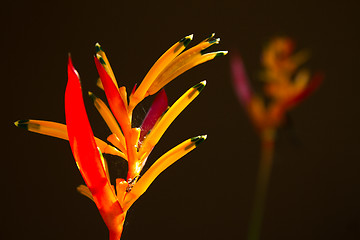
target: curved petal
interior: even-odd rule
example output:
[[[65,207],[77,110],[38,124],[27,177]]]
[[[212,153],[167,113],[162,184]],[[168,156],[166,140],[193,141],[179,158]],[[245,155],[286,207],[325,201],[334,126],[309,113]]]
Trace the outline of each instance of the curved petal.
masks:
[[[16,126],[27,130],[31,132],[33,132],[49,136],[66,140],[68,140],[68,135],[67,128],[65,124],[50,121],[38,120],[20,120],[15,122]],[[123,153],[114,147],[108,144],[100,139],[95,137],[95,140],[96,144],[100,149],[102,153],[105,153],[114,155],[126,158]]]
[[[138,88],[132,96],[130,100],[130,105],[129,107],[131,110],[135,108],[136,105],[146,97],[146,94],[149,88],[160,73],[168,64],[183,51],[193,38],[193,37],[192,33],[191,35],[185,37],[179,41],[175,44],[162,55],[155,63],[149,71],[141,83]]]
[[[123,206],[125,210],[129,208],[147,189],[159,174],[160,174],[167,168],[186,154],[194,149],[201,143],[205,140],[207,136],[203,135],[189,139],[183,142],[170,150],[163,155],[151,166],[134,186],[130,192],[125,196],[124,204]]]
[[[139,156],[141,156],[141,160],[146,159],[148,155],[154,147],[158,142],[166,130],[179,114],[195,99],[206,85],[206,81],[203,81],[196,85],[191,88],[180,97],[166,112],[160,120],[154,127],[147,137],[145,139],[139,151]]]
[[[157,77],[149,88],[147,92],[150,95],[154,94],[178,76],[188,70],[200,64],[213,59],[216,57],[226,55],[228,51],[222,51],[207,53],[204,52],[213,45],[220,42],[220,38],[214,39],[214,33],[211,36],[203,41],[197,45],[182,53],[178,56],[167,66],[162,71]]]
[[[121,97],[118,89],[100,62],[100,60],[95,56],[94,58],[96,66],[97,69],[100,76],[101,81],[103,85],[108,102],[111,110],[121,127],[123,131],[127,131],[131,128],[130,123],[127,112],[127,108],[124,103]]]
[[[89,93],[90,98],[93,100],[94,105],[108,126],[110,130],[113,134],[116,134],[120,141],[121,145],[119,149],[125,153],[126,151],[126,145],[124,136],[118,124],[109,108],[106,105],[103,101],[94,94],[90,92]]]
[[[83,100],[80,82],[78,74],[73,66],[70,58],[69,57],[68,70],[68,81],[65,94],[65,111],[66,121],[70,145],[76,162],[83,177],[105,222],[111,232],[117,232],[122,230],[122,215],[123,211],[111,186],[102,163],[101,156],[96,145],[91,127],[88,120]]]

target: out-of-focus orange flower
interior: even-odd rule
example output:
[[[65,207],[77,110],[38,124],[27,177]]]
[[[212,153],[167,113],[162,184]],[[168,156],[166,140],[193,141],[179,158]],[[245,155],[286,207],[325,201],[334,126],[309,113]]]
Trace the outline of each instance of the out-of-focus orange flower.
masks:
[[[206,82],[204,81],[192,87],[179,98],[172,106],[168,107],[167,98],[163,87],[179,75],[195,66],[219,56],[225,55],[227,51],[222,51],[206,53],[206,49],[220,41],[212,35],[195,46],[184,52],[183,51],[192,39],[192,35],[185,37],[174,45],[160,57],[147,74],[139,87],[135,86],[128,98],[125,86],[119,88],[109,62],[100,45],[96,43],[96,54],[94,58],[100,78],[98,84],[105,92],[110,108],[92,93],[89,93],[97,109],[107,124],[112,133],[107,139],[111,144],[94,137],[86,112],[82,96],[82,91],[79,76],[73,65],[70,56],[68,64],[68,82],[65,94],[65,105],[66,125],[60,123],[37,120],[19,120],[14,124],[30,131],[64,139],[69,141],[76,163],[86,184],[78,187],[78,191],[93,200],[109,230],[111,240],[119,240],[123,229],[123,225],[126,214],[131,205],[143,194],[158,175],[173,163],[195,148],[206,139],[206,135],[191,138],[183,142],[167,152],[162,156],[140,177],[141,172],[149,155],[168,127],[189,103],[194,100],[205,86]],[[117,178],[114,187],[110,181],[108,167],[102,153],[120,156],[128,162],[128,171],[126,179]],[[158,93],[141,126],[137,127],[132,127],[132,116],[134,108],[146,97]]]
[[[236,92],[240,101],[244,107],[257,130],[261,141],[261,154],[256,188],[255,193],[253,210],[249,225],[248,240],[254,240],[260,239],[264,205],[269,180],[271,173],[276,135],[276,131],[284,121],[286,112],[303,100],[319,86],[322,81],[323,77],[320,73],[311,76],[308,70],[301,68],[301,65],[308,59],[308,53],[305,51],[294,53],[294,43],[291,39],[284,37],[276,37],[264,49],[262,57],[262,63],[264,68],[261,74],[261,79],[264,83],[264,90],[262,95],[256,94],[251,89],[241,57],[234,52],[231,57],[231,67],[233,80]]]
[[[262,57],[262,63],[264,67],[260,79],[264,81],[264,96],[269,99],[269,103],[265,104],[264,98],[253,93],[248,80],[241,57],[237,53],[232,54],[231,63],[232,73],[236,91],[240,100],[247,110],[249,115],[257,129],[261,130],[270,128],[275,129],[279,127],[283,122],[285,113],[305,98],[319,86],[322,81],[323,77],[320,73],[311,76],[309,71],[299,67],[308,59],[308,53],[305,51],[294,53],[294,43],[290,38],[282,37],[276,37],[264,49]]]

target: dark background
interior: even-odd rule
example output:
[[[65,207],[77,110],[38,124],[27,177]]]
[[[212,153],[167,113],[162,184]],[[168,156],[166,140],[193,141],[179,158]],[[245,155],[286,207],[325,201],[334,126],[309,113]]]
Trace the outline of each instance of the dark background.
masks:
[[[359,9],[357,1],[255,1],[113,1],[15,1],[1,4],[2,29],[2,118],[3,148],[1,174],[2,202],[0,239],[108,239],[107,230],[94,204],[74,190],[83,181],[76,167],[68,142],[24,131],[15,127],[12,123],[19,119],[40,119],[64,122],[64,93],[67,79],[66,75],[67,53],[71,52],[74,64],[81,76],[84,91],[92,90],[104,99],[104,95],[95,85],[97,74],[93,60],[94,44],[98,41],[106,51],[118,81],[129,89],[143,78],[157,58],[174,43],[186,35],[194,33],[193,46],[213,32],[223,40],[212,50],[238,50],[243,56],[249,75],[255,80],[260,68],[259,58],[262,47],[272,36],[285,34],[295,39],[299,48],[308,48],[313,55],[307,66],[313,70],[322,70],[327,77],[319,90],[290,113],[293,124],[279,131],[274,165],[267,202],[262,236],[263,240],[360,239],[360,212],[359,93]],[[163,173],[129,211],[122,239],[245,239],[252,201],[259,156],[259,141],[245,113],[235,97],[230,78],[229,57],[223,57],[197,67],[182,75],[165,88],[172,104],[186,89],[207,78],[208,85],[201,94],[172,124],[148,160],[148,164],[175,145],[190,137],[208,133],[207,141]],[[88,99],[84,99],[95,134],[104,140],[109,131]],[[134,117],[139,123],[150,103],[145,101]],[[113,167],[122,167],[117,158],[110,158]]]

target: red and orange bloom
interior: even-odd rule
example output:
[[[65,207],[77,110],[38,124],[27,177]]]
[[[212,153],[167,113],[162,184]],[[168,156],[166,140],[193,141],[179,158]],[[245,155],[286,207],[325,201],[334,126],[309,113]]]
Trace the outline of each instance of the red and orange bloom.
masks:
[[[237,54],[233,54],[231,60],[231,67],[234,85],[236,92],[241,103],[242,103],[259,134],[261,141],[261,156],[255,193],[254,204],[249,226],[248,240],[254,240],[260,239],[263,211],[266,194],[271,172],[274,153],[274,147],[277,129],[281,126],[285,119],[286,113],[316,89],[321,84],[323,77],[320,73],[311,77],[309,71],[300,67],[308,58],[307,52],[301,51],[294,54],[294,44],[291,39],[284,37],[277,37],[270,42],[263,51],[262,62],[264,69],[261,75],[264,86],[264,92],[262,98],[253,92],[247,78],[246,73],[241,57]]]
[[[261,75],[264,85],[264,95],[270,99],[270,103],[266,106],[262,97],[253,93],[251,87],[247,78],[246,73],[241,57],[237,54],[233,54],[231,60],[231,64],[233,80],[238,97],[240,101],[246,109],[253,123],[260,132],[266,129],[274,129],[279,127],[284,120],[285,113],[304,99],[318,87],[322,81],[323,77],[319,72],[312,77],[307,69],[298,69],[307,60],[308,56],[307,52],[301,51],[294,54],[294,43],[291,39],[284,37],[279,37],[272,40],[266,47],[263,52],[262,61],[264,69]]]
[[[184,72],[195,66],[219,56],[225,55],[227,51],[222,51],[206,53],[203,51],[211,46],[219,43],[219,39],[214,39],[214,34],[202,42],[186,51],[183,51],[192,39],[192,35],[186,37],[175,44],[159,58],[147,74],[142,82],[128,97],[125,87],[119,87],[104,51],[97,43],[94,60],[101,80],[98,84],[105,92],[110,108],[100,99],[93,94],[89,93],[97,109],[107,124],[112,133],[107,139],[109,143],[94,137],[86,112],[83,100],[79,76],[73,65],[70,56],[68,64],[68,81],[65,94],[65,105],[66,125],[60,123],[37,120],[19,120],[14,124],[30,131],[64,139],[69,141],[76,163],[83,177],[86,184],[78,187],[78,191],[93,200],[109,230],[110,240],[120,240],[126,214],[131,205],[143,194],[158,175],[173,163],[195,148],[206,139],[206,135],[191,138],[181,143],[164,154],[144,173],[140,176],[143,167],[152,150],[169,126],[188,104],[197,97],[205,85],[205,81],[199,83],[188,90],[169,108],[166,95],[163,87],[172,80]],[[110,154],[122,157],[128,164],[128,171],[126,179],[117,178],[115,186],[111,185],[107,163],[102,154]],[[140,127],[132,127],[132,116],[134,108],[147,96],[157,94],[151,107]]]

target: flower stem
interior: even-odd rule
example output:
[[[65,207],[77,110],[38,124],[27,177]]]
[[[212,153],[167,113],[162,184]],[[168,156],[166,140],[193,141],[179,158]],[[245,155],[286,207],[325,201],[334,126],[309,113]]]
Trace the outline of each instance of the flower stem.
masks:
[[[264,129],[261,133],[261,156],[258,174],[257,179],[256,188],[252,213],[249,226],[248,240],[256,240],[260,239],[260,234],[262,225],[262,221],[264,213],[264,209],[267,192],[268,185],[271,173],[273,158],[274,147],[275,137],[275,129],[272,128],[268,129]]]

